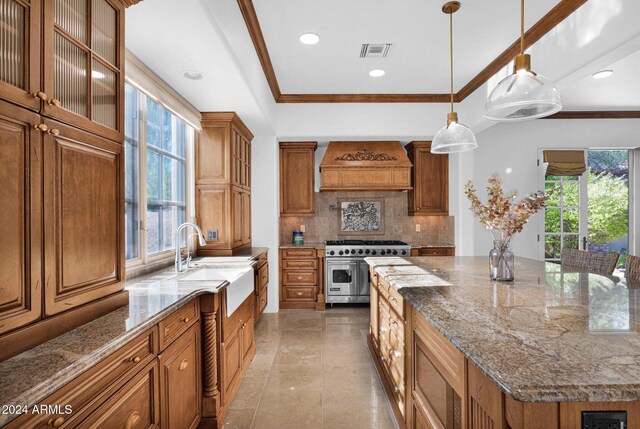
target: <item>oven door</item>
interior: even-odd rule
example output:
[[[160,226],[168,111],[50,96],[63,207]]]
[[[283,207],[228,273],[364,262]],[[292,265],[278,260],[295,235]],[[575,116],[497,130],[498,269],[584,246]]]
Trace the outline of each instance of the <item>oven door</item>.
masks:
[[[357,294],[361,296],[370,296],[370,285],[371,281],[370,272],[370,267],[368,263],[363,260],[358,261],[358,290]]]
[[[341,261],[327,260],[327,296],[353,296],[358,294],[357,275],[357,262],[347,261]]]

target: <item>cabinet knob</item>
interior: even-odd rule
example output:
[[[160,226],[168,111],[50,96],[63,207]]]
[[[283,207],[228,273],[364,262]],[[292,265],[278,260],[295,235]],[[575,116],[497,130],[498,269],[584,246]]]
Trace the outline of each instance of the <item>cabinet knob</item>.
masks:
[[[264,305],[265,301],[264,298],[263,300],[262,298],[261,303],[263,303]]]
[[[186,317],[181,320],[185,323],[188,323],[190,320],[190,318]]]
[[[33,95],[34,98],[39,99],[45,101],[47,101],[48,97],[47,96],[44,92],[40,91],[36,92]]]
[[[382,355],[380,355],[379,358],[381,361],[384,361],[385,359],[386,358]]]
[[[51,105],[58,107],[61,107],[61,103],[58,99],[54,98],[50,100],[49,99],[48,104]]]
[[[302,276],[297,276],[298,281],[299,280],[302,280]]]
[[[126,421],[124,427],[124,429],[134,429],[140,421],[141,419],[140,413],[137,411],[133,411],[129,416]]]
[[[395,352],[394,350],[394,356],[398,358],[402,355],[401,352],[396,350]]]
[[[394,385],[393,390],[395,393],[399,393],[400,392],[400,388],[397,386],[395,386]]]
[[[243,331],[246,327],[246,324],[243,324],[241,328]]]
[[[301,296],[304,294],[301,292],[297,292],[297,296]]]
[[[54,427],[54,428],[58,428],[62,426],[62,425],[65,421],[65,418],[60,416],[54,419],[53,418],[48,421],[48,425]]]
[[[45,124],[37,124],[33,127],[37,130],[45,132],[48,130],[48,126]]]
[[[179,370],[181,371],[185,370],[188,366],[189,363],[188,363],[187,359],[183,359],[185,360],[182,360],[179,366]]]
[[[54,128],[54,129],[47,130],[47,132],[48,134],[53,136],[56,137],[60,135],[60,131],[59,130]]]
[[[129,362],[138,363],[141,361],[141,358],[138,356],[134,357],[131,357],[129,360],[131,361]]]

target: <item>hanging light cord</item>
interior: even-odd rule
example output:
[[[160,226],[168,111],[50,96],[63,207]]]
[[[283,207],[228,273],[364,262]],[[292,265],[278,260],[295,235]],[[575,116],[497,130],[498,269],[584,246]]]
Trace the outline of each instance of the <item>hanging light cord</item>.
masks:
[[[454,93],[453,70],[453,66],[454,68],[453,61],[453,13],[449,13],[450,19],[450,91],[451,97],[450,101],[451,107],[451,112],[454,112]]]
[[[524,8],[525,0],[521,0],[521,31],[520,50],[520,54],[524,54],[524,35],[525,31],[524,12]]]

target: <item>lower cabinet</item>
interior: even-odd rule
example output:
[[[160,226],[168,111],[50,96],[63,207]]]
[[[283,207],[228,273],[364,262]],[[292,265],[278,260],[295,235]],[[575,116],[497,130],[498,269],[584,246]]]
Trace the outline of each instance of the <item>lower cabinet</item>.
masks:
[[[285,309],[317,309],[319,290],[321,290],[320,279],[320,272],[323,268],[319,262],[318,253],[315,248],[282,248],[280,252],[280,308]]]
[[[266,307],[268,300],[267,291],[269,280],[269,274],[268,253],[266,252],[258,256],[258,262],[254,267],[255,276],[254,281],[254,292],[256,301],[254,308],[254,317],[256,323],[259,320]]]
[[[422,247],[420,248],[413,248],[411,251],[411,256],[455,256],[455,247]]]
[[[159,400],[158,363],[154,361],[126,384],[113,396],[77,427],[81,429],[105,428],[103,429],[118,428],[130,429],[139,428],[157,428],[160,424]]]
[[[194,325],[159,356],[160,372],[161,406],[163,427],[191,429],[196,428],[200,420],[201,408],[201,371],[200,352],[201,336],[199,326]]]

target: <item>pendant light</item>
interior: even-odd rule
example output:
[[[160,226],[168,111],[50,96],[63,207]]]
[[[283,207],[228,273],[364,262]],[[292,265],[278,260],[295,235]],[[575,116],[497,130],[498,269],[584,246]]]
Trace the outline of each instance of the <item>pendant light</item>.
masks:
[[[438,154],[445,154],[468,151],[477,148],[477,143],[474,133],[467,127],[459,123],[457,114],[454,110],[453,103],[454,102],[453,81],[453,14],[460,9],[460,4],[457,0],[443,4],[442,11],[450,17],[450,69],[451,111],[447,117],[447,125],[436,134],[432,142],[431,153]]]
[[[516,56],[514,66],[514,73],[501,81],[493,90],[486,101],[484,117],[491,120],[500,121],[522,121],[549,116],[556,113],[562,109],[559,92],[551,81],[545,77],[531,71],[531,56],[524,53],[524,0],[521,0],[521,25],[520,54]]]

